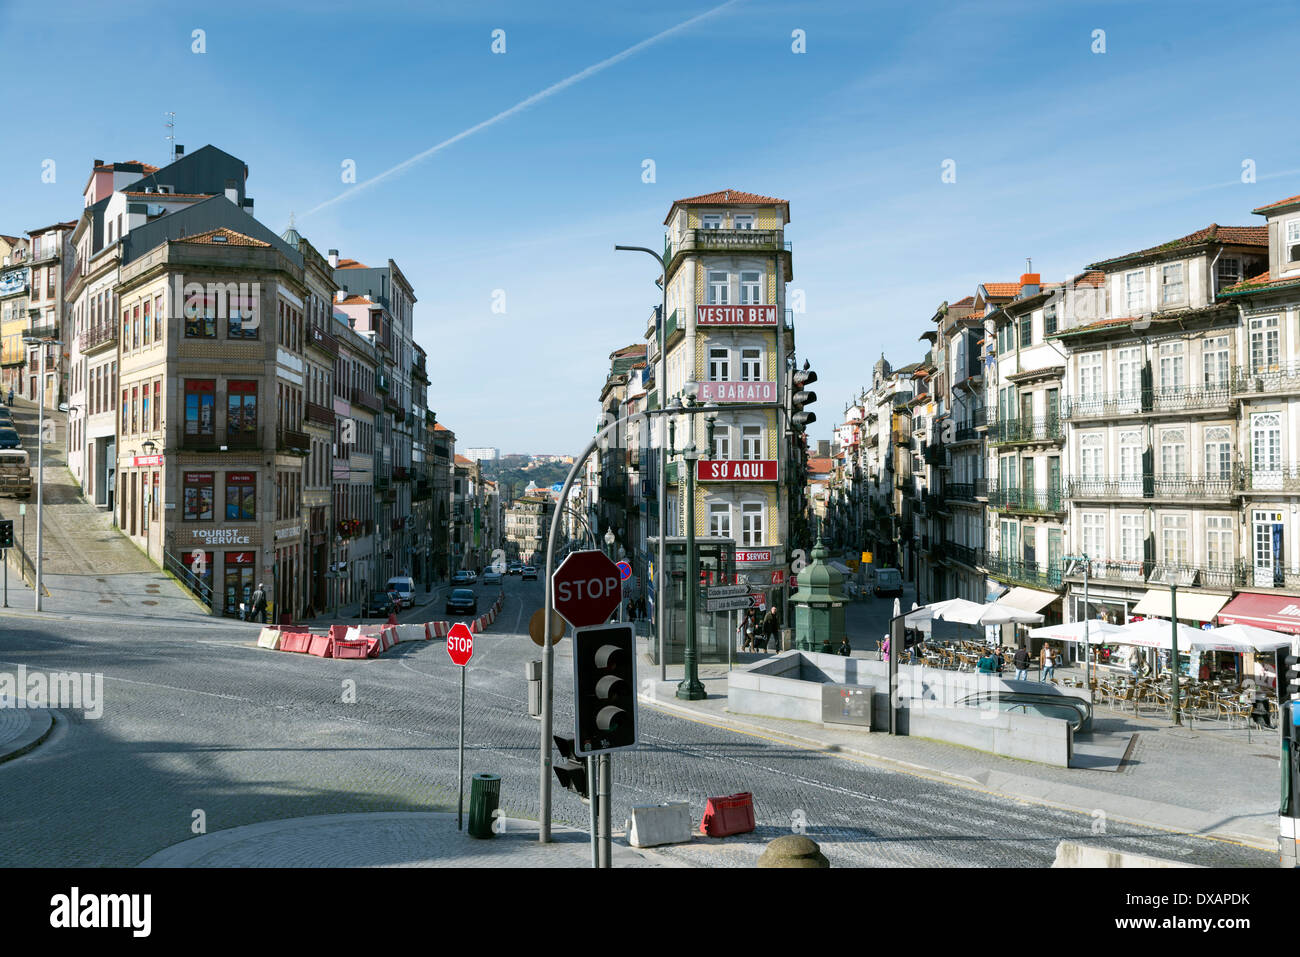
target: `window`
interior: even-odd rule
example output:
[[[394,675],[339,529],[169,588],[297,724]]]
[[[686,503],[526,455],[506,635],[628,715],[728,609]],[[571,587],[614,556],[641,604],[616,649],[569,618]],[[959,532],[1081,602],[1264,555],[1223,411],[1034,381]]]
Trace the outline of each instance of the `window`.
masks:
[[[150,403],[149,386],[146,382],[142,389],[141,420],[141,428],[147,432],[150,427],[150,420],[149,407]]]
[[[1184,514],[1165,514],[1162,519],[1162,560],[1164,564],[1180,566],[1187,565],[1189,561],[1188,540],[1188,517]]]
[[[153,410],[153,418],[152,427],[154,431],[160,430],[160,413],[161,403],[160,396],[161,380],[156,380],[153,385],[153,397],[154,401]]]
[[[1057,330],[1057,304],[1054,302],[1046,305],[1043,312],[1044,322],[1044,335],[1047,336],[1054,334]]]
[[[185,435],[190,436],[215,436],[215,380],[185,380]]]
[[[1206,516],[1206,561],[1209,568],[1225,568],[1235,565],[1236,558],[1233,540],[1233,518],[1225,516]]]
[[[128,433],[129,416],[129,392],[126,388],[122,390],[121,423],[121,431],[124,435]]]
[[[1229,351],[1227,336],[1217,336],[1205,339],[1202,350],[1203,384],[1206,388],[1226,388],[1228,384],[1228,373]]]
[[[1279,356],[1279,316],[1252,318],[1249,324],[1249,343],[1251,372],[1255,374],[1274,372],[1278,370]]]
[[[1082,539],[1083,551],[1091,558],[1095,556],[1102,557],[1107,554],[1105,539],[1105,513],[1083,513],[1081,517],[1082,521]]]
[[[1079,397],[1084,398],[1097,398],[1102,392],[1102,356],[1101,352],[1080,354],[1078,362],[1079,378]]]
[[[741,271],[740,276],[740,304],[745,305],[756,305],[762,303],[762,273],[757,271]]]
[[[1186,476],[1186,448],[1185,433],[1183,429],[1171,429],[1165,431],[1161,437],[1161,475],[1165,478],[1182,478]]]
[[[1019,345],[1022,349],[1032,344],[1032,313],[1028,313],[1019,319]]]
[[[1205,431],[1205,475],[1206,479],[1227,480],[1231,478],[1231,455],[1232,449],[1230,431],[1227,427],[1211,427]]]
[[[151,301],[146,299],[142,304],[143,334],[143,344],[147,346],[151,341]]]
[[[1123,562],[1139,562],[1143,560],[1144,547],[1143,518],[1141,514],[1120,514],[1120,557]]]
[[[153,305],[154,323],[154,342],[160,342],[163,337],[163,314],[162,295],[159,294],[154,297]]]
[[[760,503],[743,503],[741,509],[742,527],[741,544],[745,547],[761,546],[765,544],[764,523],[764,506]]]
[[[709,364],[708,369],[710,381],[719,382],[725,382],[730,380],[730,351],[725,348],[711,347],[709,351]]]
[[[1221,257],[1216,265],[1216,288],[1221,290],[1242,281],[1242,262],[1239,258]]]
[[[157,522],[159,505],[160,475],[159,471],[154,471],[152,481],[151,508],[151,519]]]
[[[756,425],[743,425],[742,430],[742,460],[757,460],[762,458],[762,426]]]
[[[228,314],[227,327],[227,337],[234,339],[256,339],[258,335],[258,326],[255,320],[255,301],[250,297],[246,299],[242,296],[228,295],[226,298]]]
[[[233,443],[247,444],[247,440],[255,438],[257,426],[257,381],[230,380],[227,384],[227,438]]]
[[[701,224],[702,228],[708,230],[722,228],[722,214],[718,213],[704,213],[701,218]]]
[[[1161,388],[1162,392],[1177,392],[1182,390],[1185,384],[1184,369],[1184,342],[1164,342],[1158,348]]]
[[[1161,305],[1173,305],[1185,303],[1186,299],[1186,292],[1184,278],[1184,263],[1163,265],[1161,272]]]
[[[754,225],[754,214],[736,214],[733,218],[734,229],[752,230]]]
[[[711,451],[712,458],[716,460],[730,459],[730,429],[722,425],[715,430],[713,447]]]
[[[1130,316],[1138,316],[1146,311],[1145,272],[1140,270],[1125,274],[1124,281],[1126,310]]]
[[[1142,457],[1143,445],[1141,431],[1124,431],[1119,434],[1119,478],[1124,492],[1141,494]]]
[[[1092,433],[1081,436],[1080,442],[1080,461],[1082,478],[1095,480],[1101,478],[1103,471],[1103,464],[1104,440],[1100,434]]]
[[[256,481],[255,474],[250,472],[227,472],[225,493],[226,517],[227,521],[252,521],[256,519]]]
[[[209,522],[213,520],[214,502],[214,472],[183,472],[184,521],[194,521]]]
[[[1014,348],[1013,331],[1010,324],[1004,324],[998,327],[997,336],[997,344],[999,354],[1004,354],[1010,352]]]
[[[709,508],[709,527],[711,536],[727,538],[731,538],[731,506],[726,503],[710,503]]]
[[[193,294],[186,297],[184,302],[185,334],[187,338],[216,338],[216,327],[214,303],[202,294]]]
[[[744,348],[741,352],[741,381],[748,382],[762,381],[763,371],[762,350],[758,348]]]
[[[729,285],[728,274],[724,271],[708,271],[708,305],[726,305],[729,301]]]
[[[1293,219],[1286,222],[1286,234],[1287,262],[1291,263],[1300,262],[1300,219]]]

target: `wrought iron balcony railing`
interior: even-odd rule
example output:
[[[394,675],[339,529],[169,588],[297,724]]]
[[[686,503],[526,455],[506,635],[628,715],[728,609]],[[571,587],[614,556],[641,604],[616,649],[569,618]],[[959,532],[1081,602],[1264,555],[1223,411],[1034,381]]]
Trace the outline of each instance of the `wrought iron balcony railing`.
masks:
[[[1053,562],[1031,563],[1019,558],[1004,557],[997,553],[989,553],[986,558],[985,565],[991,577],[1036,588],[1055,591],[1062,589],[1062,561]]]
[[[309,401],[305,403],[304,412],[304,417],[307,422],[328,428],[333,428],[336,417],[332,409]]]
[[[311,443],[310,436],[306,433],[301,431],[279,428],[277,432],[277,450],[284,454],[309,455],[311,451]]]
[[[1192,587],[1230,589],[1241,586],[1241,571],[1236,563],[1193,565],[1182,562],[1162,562],[1153,560],[1091,559],[1086,564],[1089,580],[1155,586],[1173,583],[1181,587]],[[1084,563],[1068,563],[1065,570],[1070,581],[1081,581],[1084,576]]]
[[[974,483],[950,483],[947,487],[947,495],[950,500],[974,502],[975,498],[975,488]]]
[[[1300,466],[1282,466],[1270,469],[1260,469],[1240,466],[1233,470],[1233,488],[1239,491],[1269,491],[1300,492]]]
[[[1059,442],[1064,440],[1064,430],[1058,417],[1017,418],[989,421],[986,441],[991,445],[1043,442]]]
[[[946,542],[945,546],[950,559],[972,567],[984,564],[985,560],[984,549],[951,542]]]
[[[1231,389],[1234,395],[1241,394],[1280,392],[1300,390],[1300,362],[1280,363],[1257,362],[1246,366],[1235,367],[1232,371]]]
[[[81,353],[86,354],[117,341],[118,332],[116,323],[104,323],[91,326],[79,336],[79,346]]]
[[[1225,383],[1198,387],[1176,387],[1153,389],[1137,389],[1120,392],[1092,394],[1066,397],[1063,402],[1062,418],[1068,419],[1109,418],[1136,415],[1227,409],[1231,399],[1229,384]]]
[[[1124,476],[1103,475],[1077,478],[1073,477],[1066,480],[1066,497],[1071,499],[1104,500],[1179,498],[1188,499],[1230,499],[1234,483],[1231,474],[1225,473],[1218,476],[1158,475],[1147,474]]]
[[[1022,512],[1040,514],[1054,514],[1066,512],[1065,499],[1060,488],[1022,488],[1018,486],[1002,486],[994,482],[989,482],[987,495],[989,507],[996,510]]]
[[[308,344],[316,347],[326,353],[335,356],[339,354],[338,340],[322,326],[312,323],[309,327]]]

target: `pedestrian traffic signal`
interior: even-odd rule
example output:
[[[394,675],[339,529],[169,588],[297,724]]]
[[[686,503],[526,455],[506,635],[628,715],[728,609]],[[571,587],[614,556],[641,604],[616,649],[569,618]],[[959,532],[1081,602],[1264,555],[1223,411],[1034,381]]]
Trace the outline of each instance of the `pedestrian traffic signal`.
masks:
[[[574,659],[576,753],[585,755],[633,747],[636,743],[636,719],[635,640],[633,626],[626,622],[579,629],[575,632],[573,649]]]
[[[586,762],[578,758],[575,752],[575,738],[556,735],[552,737],[563,761],[554,764],[554,771],[561,786],[579,795],[584,801],[590,799],[590,783],[588,779]]]
[[[13,520],[0,520],[0,549],[5,549],[13,547],[14,543],[14,537],[13,532],[14,524]]]
[[[1300,656],[1294,655],[1287,655],[1284,660],[1286,667],[1286,690],[1287,694],[1292,695],[1300,694]],[[9,540],[12,541],[12,534]]]
[[[791,378],[791,398],[790,402],[791,426],[793,430],[800,432],[817,420],[814,412],[803,411],[806,406],[816,401],[817,397],[815,392],[807,390],[805,387],[818,380],[817,374],[809,369],[809,364],[806,359],[802,370],[794,372]]]

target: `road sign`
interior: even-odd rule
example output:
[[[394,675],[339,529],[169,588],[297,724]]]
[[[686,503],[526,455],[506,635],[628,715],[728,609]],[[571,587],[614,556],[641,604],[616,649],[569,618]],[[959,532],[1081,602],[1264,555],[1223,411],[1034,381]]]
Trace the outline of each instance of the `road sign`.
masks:
[[[545,612],[544,608],[538,608],[530,618],[529,628],[530,638],[540,647],[544,647],[544,618]],[[563,618],[552,611],[552,645],[556,645],[564,635],[566,624]]]
[[[630,564],[625,561],[619,561],[616,567],[620,570],[621,580],[626,581],[631,576],[632,572]]]
[[[873,554],[869,551],[863,551],[861,560],[863,564],[871,564],[873,559]]]
[[[447,649],[449,656],[456,665],[465,667],[473,655],[473,636],[468,627],[463,623],[458,622],[451,627],[447,637]]]
[[[771,585],[780,585],[784,583],[785,579],[785,573],[784,569],[777,569],[772,571],[771,576]]]
[[[552,575],[553,609],[576,628],[603,625],[620,604],[622,593],[621,577],[618,566],[602,552],[597,550],[573,551]]]
[[[762,607],[762,596],[745,594],[740,596],[707,600],[706,612],[712,612]]]
[[[707,597],[711,599],[731,598],[748,594],[749,590],[747,585],[740,584],[734,585],[713,586],[708,588]]]

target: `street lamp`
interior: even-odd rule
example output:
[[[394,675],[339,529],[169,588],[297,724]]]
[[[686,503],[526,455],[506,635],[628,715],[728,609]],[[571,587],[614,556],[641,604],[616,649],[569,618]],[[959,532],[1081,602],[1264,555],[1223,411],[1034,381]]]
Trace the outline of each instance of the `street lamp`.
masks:
[[[40,351],[38,391],[39,395],[37,440],[38,446],[37,540],[37,551],[35,573],[35,601],[34,610],[38,612],[42,610],[41,595],[42,587],[43,539],[43,476],[45,365],[48,347],[52,345],[61,347],[63,342],[52,337],[44,338],[25,336],[23,342],[29,345],[38,344],[42,346]]]

